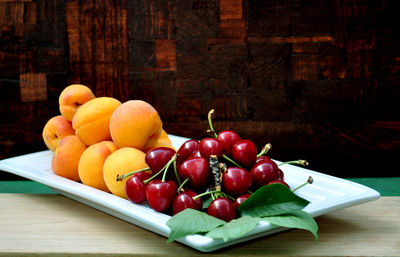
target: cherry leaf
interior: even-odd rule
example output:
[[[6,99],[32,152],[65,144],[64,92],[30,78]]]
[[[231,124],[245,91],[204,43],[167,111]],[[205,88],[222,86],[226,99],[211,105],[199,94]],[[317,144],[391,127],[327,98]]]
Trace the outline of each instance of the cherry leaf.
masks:
[[[249,216],[242,216],[242,217],[230,221],[222,226],[216,228],[207,233],[206,236],[216,239],[220,239],[222,238],[225,242],[229,240],[229,239],[233,239],[238,238],[253,230],[258,224],[261,219],[262,218],[258,218]]]
[[[169,243],[177,239],[181,238],[185,236],[194,234],[202,232],[207,232],[213,229],[222,225],[226,224],[226,222],[217,218],[211,216],[206,213],[202,212],[192,209],[188,208],[183,211],[178,213],[172,217],[168,220],[167,224],[171,230],[167,243]]]
[[[318,239],[318,226],[316,222],[311,215],[301,210],[297,210],[299,211],[294,211],[290,213],[278,215],[276,216],[272,216],[261,218],[266,221],[267,221],[272,224],[284,227],[293,228],[304,229],[310,231],[314,236],[317,241]]]
[[[306,200],[294,194],[290,189],[283,185],[278,183],[262,186],[255,192],[246,200],[240,205],[239,210],[242,216],[249,215],[249,216],[258,217],[272,216],[287,213],[298,210],[301,210],[310,203]]]

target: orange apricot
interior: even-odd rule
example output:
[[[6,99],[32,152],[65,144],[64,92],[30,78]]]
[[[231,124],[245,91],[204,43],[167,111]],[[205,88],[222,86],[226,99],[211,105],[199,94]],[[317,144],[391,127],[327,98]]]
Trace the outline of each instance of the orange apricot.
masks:
[[[112,139],[118,147],[133,147],[144,151],[155,146],[162,132],[162,121],[156,109],[147,102],[140,100],[130,100],[123,103],[115,110],[110,119],[110,131]]]
[[[81,105],[94,98],[95,96],[90,88],[86,86],[79,84],[74,84],[65,88],[61,93],[59,97],[59,108],[60,112],[67,120],[72,121],[73,117],[77,110]]]
[[[80,107],[75,114],[72,121],[72,125],[75,130],[76,135],[88,146],[105,140],[111,140],[109,125],[111,115],[117,107],[121,105],[120,101],[114,98],[110,97],[97,97],[87,102]]]
[[[122,175],[134,171],[146,168],[147,166],[145,159],[145,153],[135,148],[129,147],[124,147],[117,150],[108,156],[104,163],[103,172],[104,180],[107,186],[111,193],[117,196],[127,199],[125,191],[125,185],[128,178],[126,178],[121,181],[116,181],[117,175]],[[148,172],[151,173],[150,169]]]
[[[48,149],[49,149],[54,152],[58,146],[61,139],[67,136],[71,135],[75,135],[75,132],[70,121],[67,120],[64,116],[58,115],[57,115],[48,120],[48,121],[45,125],[42,132],[42,137],[44,142]]]
[[[101,141],[101,142],[94,144],[90,146],[85,150],[81,156],[78,167],[78,171],[80,179],[83,184],[93,187],[106,192],[110,192],[109,191],[104,181],[103,173],[103,169],[104,163],[107,157],[118,149],[116,145],[111,141]]]
[[[52,158],[51,166],[54,173],[60,176],[76,181],[80,180],[78,172],[78,166],[80,158],[82,154],[87,148],[76,135],[72,135],[64,137],[60,140],[58,148],[56,149]]]

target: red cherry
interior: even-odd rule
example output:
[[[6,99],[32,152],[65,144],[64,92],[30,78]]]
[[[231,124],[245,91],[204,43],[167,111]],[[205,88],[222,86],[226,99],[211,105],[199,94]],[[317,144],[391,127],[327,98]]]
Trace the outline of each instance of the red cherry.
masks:
[[[283,181],[284,179],[284,174],[282,170],[278,168],[278,171],[279,179]]]
[[[171,181],[167,181],[163,182],[158,179],[154,179],[147,185],[146,190],[146,195],[147,201],[150,207],[156,211],[161,212],[167,210],[170,206],[174,198],[177,193],[177,186],[175,182]]]
[[[192,152],[192,154],[186,159],[190,159],[198,157],[202,157],[199,150],[198,149]]]
[[[236,198],[234,204],[236,208],[239,208],[241,204],[242,203],[250,197],[251,195],[250,193],[246,193],[246,194],[241,195]]]
[[[290,189],[289,185],[284,181],[279,179],[275,179],[277,180],[273,180],[268,183],[268,186],[270,184],[279,183],[284,185]]]
[[[209,175],[209,164],[208,160],[202,157],[197,157],[195,158],[189,159],[184,161],[180,166],[178,170],[178,173],[180,177],[184,180],[184,179],[189,178],[189,184],[194,188],[198,188],[203,186],[207,183]]]
[[[176,153],[178,153],[177,162],[178,163],[180,163],[189,158],[189,157],[194,151],[198,150],[199,143],[198,141],[194,139],[190,139],[183,143]]]
[[[151,177],[151,175],[145,172],[138,172],[127,180],[125,187],[125,192],[128,199],[134,203],[141,203],[145,201],[146,199],[146,185],[142,182],[145,180]]]
[[[198,195],[195,192],[188,189],[185,189],[185,191],[176,195],[173,201],[172,207],[173,209],[173,214],[176,214],[188,208],[194,209],[197,210],[201,210],[202,206],[202,199],[200,198],[194,199],[192,198]]]
[[[229,130],[225,130],[225,131],[220,132],[216,138],[224,143],[225,150],[225,154],[229,156],[231,155],[233,145],[240,140],[241,140],[241,138],[238,134],[233,131]]]
[[[225,221],[228,222],[231,220],[236,218],[236,209],[234,203],[227,198],[223,197],[215,199],[211,202],[208,208],[208,213],[209,215]]]
[[[200,141],[199,145],[199,149],[201,156],[207,159],[209,159],[211,155],[216,155],[218,158],[222,156],[224,153],[225,148],[224,147],[224,143],[219,140],[215,138],[204,138]]]
[[[263,155],[258,157],[257,156],[256,163],[262,161],[270,161],[271,160],[270,157],[266,156],[267,155]]]
[[[146,154],[145,159],[146,164],[149,166],[152,171],[153,175],[154,174],[162,169],[171,159],[175,154],[175,152],[173,149],[166,147],[158,147],[151,150]]]
[[[280,178],[280,176],[279,169],[277,165],[274,161],[270,160],[271,161],[261,161],[257,163],[251,168],[250,172],[252,176],[254,184],[259,187],[265,185],[267,185],[270,181],[275,180]]]
[[[236,167],[229,167],[223,174],[223,180],[224,189],[228,194],[239,195],[244,193],[248,191],[248,190],[252,184],[252,175],[246,170],[242,168]]]
[[[257,148],[255,144],[251,141],[246,139],[242,140],[240,140],[233,146],[232,151],[232,155],[233,159],[239,163],[241,165],[245,167],[250,167],[256,162],[257,156]]]

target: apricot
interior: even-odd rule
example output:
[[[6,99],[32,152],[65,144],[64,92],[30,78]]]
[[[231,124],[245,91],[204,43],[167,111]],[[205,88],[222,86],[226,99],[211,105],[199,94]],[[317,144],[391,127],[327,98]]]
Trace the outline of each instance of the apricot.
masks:
[[[70,121],[69,121],[64,117],[60,115],[57,115],[48,120],[43,129],[42,133],[42,137],[44,142],[48,149],[49,149],[54,152],[58,146],[59,145],[59,141],[63,138],[70,135],[75,135],[75,132]]]
[[[87,148],[76,135],[72,135],[64,137],[60,140],[59,145],[55,151],[52,159],[51,166],[54,173],[60,176],[70,179],[74,181],[78,181],[80,180],[78,172],[78,167],[80,158],[82,154]]]
[[[61,93],[59,97],[59,108],[60,112],[67,120],[72,121],[74,115],[79,107],[83,104],[90,100],[95,98],[95,95],[89,87],[79,84],[74,84],[65,88]]]
[[[130,100],[123,103],[115,110],[110,119],[110,131],[112,139],[118,147],[133,147],[144,151],[155,146],[162,132],[162,121],[156,109],[147,102],[140,100]]]
[[[134,171],[146,168],[147,166],[145,159],[145,153],[135,148],[129,147],[124,147],[117,150],[108,156],[104,163],[103,172],[104,180],[107,186],[111,193],[117,196],[127,199],[125,191],[125,185],[128,178],[126,178],[121,181],[116,181],[117,175],[122,175]],[[148,172],[151,173],[150,169]]]
[[[176,150],[173,146],[171,141],[168,135],[164,129],[163,128],[160,136],[157,142],[153,147],[153,148],[158,147],[168,147],[174,150]],[[146,151],[148,150],[147,148]]]
[[[72,121],[72,126],[75,130],[76,135],[80,138],[82,142],[89,146],[90,145],[100,142],[100,141],[111,140],[109,125],[111,115],[117,107],[121,105],[121,102],[114,98],[110,97],[99,97],[88,101],[81,106],[76,112]]]
[[[94,144],[90,146],[85,150],[81,156],[78,167],[78,171],[81,182],[86,185],[93,187],[106,192],[110,192],[109,191],[104,181],[103,174],[103,169],[104,163],[107,157],[118,149],[116,145],[111,141],[101,141],[101,142]]]

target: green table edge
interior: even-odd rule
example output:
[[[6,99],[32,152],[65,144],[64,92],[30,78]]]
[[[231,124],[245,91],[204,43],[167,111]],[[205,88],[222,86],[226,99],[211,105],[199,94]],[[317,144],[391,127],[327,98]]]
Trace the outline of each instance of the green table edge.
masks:
[[[34,181],[26,180],[22,180],[18,181],[0,181],[0,193],[10,193],[33,194],[57,194],[53,189],[43,184]],[[384,178],[346,178],[346,179],[369,187],[374,189],[379,192],[383,196],[400,196],[400,177],[386,177]]]

